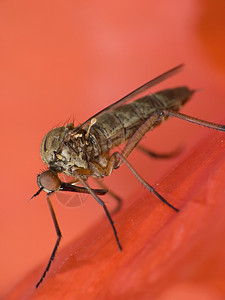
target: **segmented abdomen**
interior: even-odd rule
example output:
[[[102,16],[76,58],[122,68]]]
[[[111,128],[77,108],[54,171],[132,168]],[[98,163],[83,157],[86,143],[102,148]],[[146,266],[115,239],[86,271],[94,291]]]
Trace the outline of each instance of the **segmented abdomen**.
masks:
[[[179,110],[187,100],[189,100],[193,92],[186,87],[180,87],[178,88],[163,90],[153,95],[148,95],[135,101],[115,109],[115,110],[105,113],[97,119],[97,121],[91,128],[90,133],[94,136],[100,147],[103,152],[108,151],[114,147],[121,144],[131,137],[140,126],[155,112],[164,109],[175,111]],[[154,123],[154,127],[158,125],[165,120],[165,117],[155,124]]]

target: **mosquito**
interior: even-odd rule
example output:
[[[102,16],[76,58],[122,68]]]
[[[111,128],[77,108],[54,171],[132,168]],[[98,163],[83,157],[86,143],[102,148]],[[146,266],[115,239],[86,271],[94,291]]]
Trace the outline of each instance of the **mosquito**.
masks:
[[[87,182],[88,178],[92,177],[97,179],[102,178],[111,174],[113,170],[119,168],[123,162],[141,183],[162,202],[176,212],[180,210],[171,204],[140,176],[127,160],[128,156],[147,132],[153,129],[167,119],[173,117],[220,131],[225,131],[225,126],[202,120],[180,113],[179,111],[184,104],[188,101],[195,92],[186,86],[163,90],[154,94],[150,93],[136,100],[134,98],[159,83],[173,76],[182,70],[183,65],[181,64],[151,80],[119,100],[103,109],[91,117],[81,125],[74,127],[74,124],[70,123],[65,126],[52,129],[44,138],[41,144],[40,154],[43,162],[48,165],[48,170],[43,172],[37,176],[37,182],[39,189],[32,198],[37,196],[42,191],[47,192],[47,201],[54,224],[57,235],[57,239],[47,265],[41,277],[36,286],[37,288],[45,277],[54,259],[62,237],[62,235],[50,198],[51,195],[60,191],[66,191],[91,194],[94,199],[102,206],[112,228],[120,252],[122,249],[113,220],[104,202],[99,196],[106,194],[108,191],[106,188],[96,189],[91,188]],[[61,181],[58,175],[61,173],[74,177],[73,181],[68,183]],[[112,151],[115,147],[125,144],[121,152],[116,151]],[[133,102],[127,102],[133,99]]]

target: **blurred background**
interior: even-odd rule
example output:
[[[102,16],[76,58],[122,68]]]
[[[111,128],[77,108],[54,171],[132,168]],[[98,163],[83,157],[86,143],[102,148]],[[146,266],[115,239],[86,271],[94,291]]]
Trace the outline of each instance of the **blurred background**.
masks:
[[[39,150],[42,139],[47,132],[53,128],[74,119],[76,124],[84,121],[93,114],[115,101],[147,81],[181,63],[185,63],[184,71],[154,88],[153,92],[163,88],[187,85],[192,88],[201,89],[185,107],[182,111],[187,114],[211,121],[224,123],[225,95],[224,83],[225,75],[225,23],[224,18],[225,2],[208,0],[109,1],[47,1],[9,0],[0,2],[0,120],[1,136],[0,159],[1,167],[0,180],[1,188],[0,211],[0,295],[2,297],[28,274],[34,268],[41,264],[46,264],[55,242],[56,236],[44,193],[29,202],[30,197],[37,191],[36,176],[44,166],[40,158]],[[156,151],[169,152],[180,146],[185,146],[182,154],[174,160],[164,161],[151,160],[137,151],[130,156],[130,161],[139,173],[153,185],[184,157],[186,151],[204,137],[206,129],[191,125],[179,120],[170,120],[143,139],[143,144]],[[82,205],[70,209],[60,204],[54,195],[52,200],[63,235],[61,249],[98,220],[105,217],[102,211],[90,196]],[[104,182],[124,199],[124,207],[130,204],[137,191],[143,189],[126,168],[123,166],[108,178]],[[110,208],[111,200],[107,196],[106,202]]]

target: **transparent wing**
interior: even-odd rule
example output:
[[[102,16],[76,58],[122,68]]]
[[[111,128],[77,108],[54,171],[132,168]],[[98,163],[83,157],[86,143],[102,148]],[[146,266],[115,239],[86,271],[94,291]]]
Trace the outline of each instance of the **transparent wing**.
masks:
[[[55,194],[57,199],[63,206],[70,207],[77,207],[81,205],[86,202],[87,198],[91,196],[85,187],[78,186],[77,184],[78,184],[77,180],[73,177],[65,175],[62,172],[59,176],[61,180],[61,185],[60,190],[56,193]],[[96,194],[101,195],[105,195],[108,191],[109,190],[103,188],[101,189],[96,189],[94,188],[93,190]]]
[[[110,105],[106,107],[91,117],[86,121],[82,124],[77,127],[76,127],[75,131],[77,131],[87,125],[91,120],[91,119],[96,118],[100,116],[104,113],[112,110],[124,104],[136,96],[145,91],[171,77],[180,72],[184,64],[181,64],[177,66],[160,75],[149,81],[133,91],[117,101]]]
[[[77,193],[75,194],[71,192],[63,192],[59,191],[61,192],[56,193],[56,197],[59,203],[69,208],[73,208],[78,207],[82,205],[86,202],[89,197],[92,197],[88,194],[81,194]]]

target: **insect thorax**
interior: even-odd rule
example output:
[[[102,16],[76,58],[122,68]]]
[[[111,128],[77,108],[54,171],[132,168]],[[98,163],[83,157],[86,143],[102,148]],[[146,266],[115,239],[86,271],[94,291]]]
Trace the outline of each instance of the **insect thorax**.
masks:
[[[72,177],[76,168],[88,169],[92,169],[92,161],[100,154],[97,145],[92,137],[86,135],[87,131],[82,129],[78,132],[65,126],[66,127],[59,127],[55,128],[46,134],[41,144],[40,154],[43,162],[49,166],[49,168],[57,172],[62,172]]]

